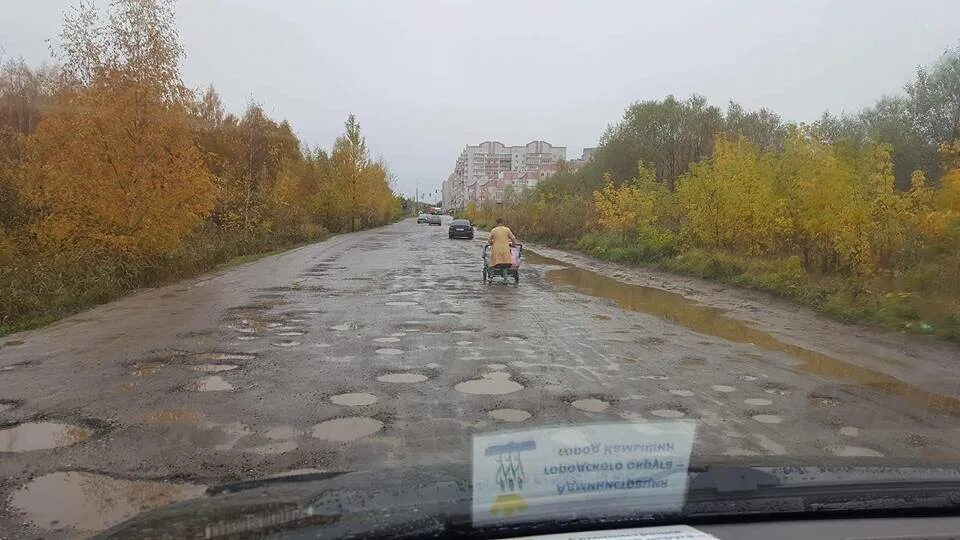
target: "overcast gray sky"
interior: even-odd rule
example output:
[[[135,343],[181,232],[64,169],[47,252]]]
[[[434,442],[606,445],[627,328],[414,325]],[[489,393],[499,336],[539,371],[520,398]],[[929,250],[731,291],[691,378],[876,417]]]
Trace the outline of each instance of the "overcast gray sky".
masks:
[[[721,107],[732,99],[749,108],[770,107],[788,120],[812,121],[825,110],[854,112],[884,94],[898,93],[920,64],[929,64],[960,39],[960,0],[870,1],[642,1],[490,0],[473,2],[379,1],[181,0],[177,3],[179,29],[187,54],[183,67],[184,81],[197,88],[213,82],[231,111],[240,112],[251,99],[260,102],[273,117],[289,119],[305,143],[330,147],[350,111],[357,115],[374,155],[384,157],[397,177],[399,190],[411,194],[418,183],[422,192],[438,189],[464,144],[493,140],[520,145],[537,138],[568,147],[568,157],[576,157],[584,146],[594,146],[606,125],[617,121],[630,101],[700,93]],[[50,58],[47,40],[58,35],[64,9],[76,0],[0,0],[0,55],[5,58],[21,56],[34,65]]]

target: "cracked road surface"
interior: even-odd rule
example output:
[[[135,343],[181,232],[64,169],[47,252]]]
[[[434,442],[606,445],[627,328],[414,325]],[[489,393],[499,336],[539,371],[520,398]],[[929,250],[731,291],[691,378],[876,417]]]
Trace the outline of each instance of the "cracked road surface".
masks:
[[[694,462],[778,465],[955,461],[960,455],[960,383],[953,365],[960,356],[955,346],[838,324],[767,296],[711,283],[609,264],[545,248],[526,252],[519,285],[481,283],[481,241],[448,240],[446,229],[406,221],[379,229],[349,234],[166,287],[141,291],[38,330],[0,339],[0,529],[26,537],[40,535],[82,536],[105,528],[143,509],[201,494],[207,485],[302,471],[350,470],[469,462],[470,438],[475,432],[585,422],[687,419],[697,422]]]

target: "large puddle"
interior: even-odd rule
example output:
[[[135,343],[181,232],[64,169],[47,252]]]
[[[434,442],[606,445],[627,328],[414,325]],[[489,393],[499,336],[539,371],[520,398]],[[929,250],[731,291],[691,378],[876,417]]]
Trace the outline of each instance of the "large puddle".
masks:
[[[56,472],[38,477],[14,492],[10,499],[11,506],[26,514],[25,518],[42,529],[59,529],[63,528],[87,532],[101,531],[144,511],[203,495],[205,486],[149,481],[124,480],[86,472]]]
[[[651,287],[628,284],[592,271],[569,265],[525,250],[526,261],[535,264],[545,264],[563,267],[547,271],[545,278],[556,286],[572,286],[579,293],[612,300],[622,309],[650,314],[698,332],[722,338],[733,342],[750,344],[763,349],[787,354],[802,361],[795,368],[801,371],[831,378],[851,381],[863,387],[898,396],[923,407],[960,415],[960,399],[925,391],[884,373],[849,363],[822,353],[784,342],[765,332],[752,327],[746,322],[725,315],[723,310],[705,305],[678,294]]]
[[[0,452],[21,452],[48,449],[69,446],[86,440],[93,434],[92,430],[74,425],[51,422],[29,422],[16,425],[0,430]]]

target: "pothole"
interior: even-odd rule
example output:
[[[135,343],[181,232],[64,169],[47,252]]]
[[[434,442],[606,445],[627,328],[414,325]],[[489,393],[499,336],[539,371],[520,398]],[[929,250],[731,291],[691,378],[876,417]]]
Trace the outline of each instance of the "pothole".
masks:
[[[691,397],[695,395],[693,391],[680,389],[675,389],[673,390],[669,390],[669,393],[677,396],[684,397]]]
[[[502,395],[512,393],[525,388],[519,383],[510,379],[510,374],[506,372],[495,372],[486,374],[481,379],[469,380],[456,384],[454,389],[463,393],[481,395]]]
[[[130,374],[136,377],[141,377],[155,374],[158,370],[166,364],[162,362],[150,361],[145,361],[141,362],[133,363],[133,370]]]
[[[401,340],[397,337],[381,337],[377,338],[374,338],[373,341],[377,343],[395,343],[400,341]]]
[[[391,301],[384,304],[388,306],[406,307],[415,306],[419,303],[412,301]]]
[[[247,361],[256,359],[256,355],[244,353],[233,353],[211,352],[191,355],[192,359],[197,361],[206,362],[231,361]]]
[[[295,337],[304,335],[305,333],[301,331],[282,331],[284,332],[280,332],[276,333],[277,336],[282,337]]]
[[[462,340],[464,341],[459,341],[455,342],[456,345],[461,346],[468,346],[472,344],[474,342],[470,341],[468,341]]]
[[[375,403],[379,400],[375,395],[367,393],[346,393],[337,395],[331,396],[330,401],[337,405],[352,406],[361,406],[370,405]]]
[[[860,433],[860,429],[856,427],[850,426],[844,426],[839,429],[841,435],[852,437],[858,437]]]
[[[601,412],[605,410],[609,407],[609,403],[603,400],[590,398],[591,399],[582,399],[571,402],[572,407],[589,412]]]
[[[202,392],[219,391],[229,391],[234,389],[234,386],[221,377],[215,375],[202,378],[194,383],[193,388],[194,390]]]
[[[488,416],[495,419],[510,422],[521,422],[530,418],[531,414],[527,411],[516,409],[497,409],[488,412]]]
[[[377,377],[377,380],[381,382],[396,383],[417,383],[426,381],[427,377],[423,375],[414,373],[389,373]]]
[[[0,413],[4,413],[13,409],[19,404],[13,401],[0,401]]]
[[[774,415],[761,414],[752,416],[752,420],[753,419],[758,422],[768,424],[780,424],[783,420],[781,417]]]
[[[725,393],[730,393],[736,391],[736,388],[731,386],[725,385],[712,385],[712,389],[715,391]]]
[[[238,368],[238,365],[228,364],[201,364],[199,365],[188,366],[190,367],[188,368],[194,371],[205,372],[220,372],[233,370]]]
[[[68,446],[87,440],[94,432],[90,429],[74,425],[55,422],[27,422],[0,429],[0,452],[23,452],[56,448]]]
[[[289,340],[275,342],[271,345],[278,347],[285,348],[292,348],[301,345],[302,342]]]
[[[363,326],[359,323],[353,322],[349,322],[329,327],[332,330],[339,331],[343,331],[358,330]]]
[[[184,500],[202,496],[206,486],[152,481],[125,480],[93,473],[72,471],[68,472],[56,472],[37,477],[13,493],[10,499],[11,506],[24,513],[27,520],[42,529],[60,529],[64,528],[92,533],[101,531],[145,511]]]
[[[339,418],[322,422],[313,426],[311,435],[315,438],[322,440],[337,442],[347,442],[371,435],[381,430],[384,426],[383,422],[373,418],[367,417],[349,417],[347,418]]]
[[[884,454],[878,451],[864,447],[850,446],[842,445],[844,446],[831,446],[827,448],[836,456],[841,457],[884,457]]]
[[[504,370],[508,367],[506,365],[497,363],[493,363],[495,364],[487,364],[486,366],[488,369],[500,371],[498,370]]]
[[[744,400],[744,404],[755,406],[767,406],[772,404],[772,401],[768,399],[758,398],[749,398]]]
[[[652,415],[663,418],[679,418],[684,417],[686,413],[682,411],[678,410],[668,409],[659,409],[650,411]]]
[[[381,355],[400,355],[404,353],[404,351],[400,349],[390,348],[380,348],[374,352]]]

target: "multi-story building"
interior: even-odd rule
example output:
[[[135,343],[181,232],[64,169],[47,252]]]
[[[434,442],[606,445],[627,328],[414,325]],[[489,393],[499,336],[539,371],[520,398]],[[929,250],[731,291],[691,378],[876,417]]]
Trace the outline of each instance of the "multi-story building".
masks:
[[[557,163],[565,159],[567,148],[554,146],[544,141],[533,141],[523,146],[507,146],[497,141],[487,141],[475,146],[467,145],[458,158],[453,172],[443,184],[443,203],[445,208],[462,208],[471,202],[479,204],[489,200],[501,202],[505,188],[509,186],[520,188],[533,187],[541,179],[556,171]]]
[[[568,170],[573,171],[579,170],[581,168],[588,162],[593,158],[596,148],[584,148],[582,152],[582,156],[580,158],[567,161]]]

